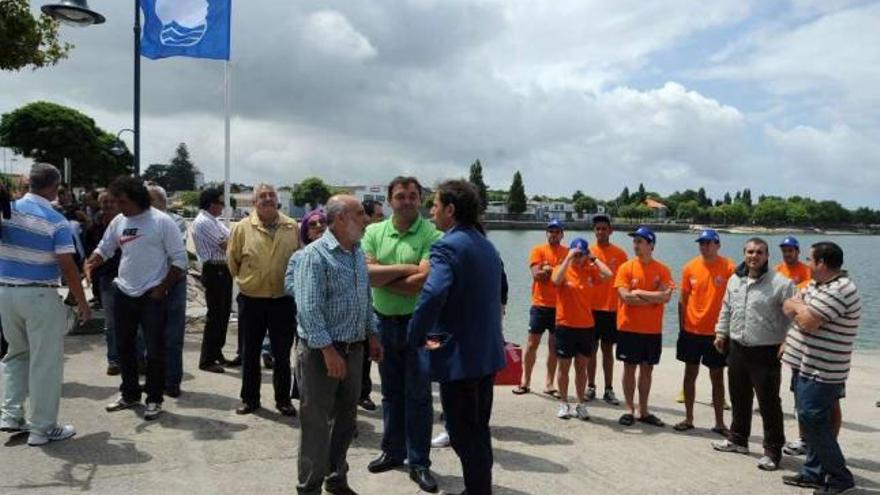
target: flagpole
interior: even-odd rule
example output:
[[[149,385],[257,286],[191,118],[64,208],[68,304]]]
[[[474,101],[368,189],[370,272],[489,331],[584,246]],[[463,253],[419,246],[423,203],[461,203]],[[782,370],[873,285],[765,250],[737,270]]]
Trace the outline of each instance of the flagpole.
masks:
[[[226,225],[229,226],[230,218],[232,214],[230,192],[230,106],[231,102],[230,93],[230,81],[231,77],[230,64],[228,58],[224,64],[224,80],[225,120],[224,166],[224,209],[226,213]]]

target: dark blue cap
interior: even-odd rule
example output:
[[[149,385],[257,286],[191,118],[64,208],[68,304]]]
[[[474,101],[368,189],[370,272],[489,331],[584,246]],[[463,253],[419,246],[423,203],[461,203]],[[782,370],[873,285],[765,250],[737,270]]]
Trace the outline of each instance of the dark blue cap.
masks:
[[[653,231],[649,228],[645,226],[639,226],[635,231],[628,234],[631,237],[640,237],[652,244],[656,244],[656,237]]]
[[[546,228],[547,230],[555,228],[556,229],[565,230],[564,224],[559,220],[557,219],[552,219],[547,223]]]
[[[791,236],[786,236],[782,241],[779,246],[782,247],[793,247],[797,249],[799,249],[799,242],[795,237]]]
[[[697,239],[696,238],[696,242],[700,242],[709,241],[713,242],[720,243],[720,237],[718,233],[713,229],[704,229],[701,233]]]
[[[573,239],[570,243],[569,248],[572,249],[578,249],[584,253],[589,253],[589,246],[588,241],[581,237]]]

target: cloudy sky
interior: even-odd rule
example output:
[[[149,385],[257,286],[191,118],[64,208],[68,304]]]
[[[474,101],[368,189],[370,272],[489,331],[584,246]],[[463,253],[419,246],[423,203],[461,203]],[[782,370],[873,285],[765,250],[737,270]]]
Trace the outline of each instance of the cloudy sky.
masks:
[[[232,179],[239,182],[268,181],[287,186],[313,174],[337,184],[382,184],[398,173],[413,173],[429,184],[441,178],[466,176],[469,163],[480,158],[489,187],[508,189],[514,170],[521,170],[528,194],[570,195],[576,188],[601,199],[616,196],[625,184],[665,193],[703,186],[713,198],[749,186],[754,194],[801,195],[838,200],[850,207],[880,205],[880,2],[836,0],[749,1],[606,0],[426,0],[336,1],[240,0],[233,5],[233,84]],[[131,126],[131,2],[90,0],[90,6],[107,16],[107,24],[83,29],[64,27],[61,37],[77,45],[70,58],[49,69],[0,74],[0,113],[39,99],[70,105],[94,117],[99,126],[111,131]],[[209,180],[223,179],[223,62],[178,58],[143,62],[142,163],[168,162],[178,142],[187,142],[195,162]]]

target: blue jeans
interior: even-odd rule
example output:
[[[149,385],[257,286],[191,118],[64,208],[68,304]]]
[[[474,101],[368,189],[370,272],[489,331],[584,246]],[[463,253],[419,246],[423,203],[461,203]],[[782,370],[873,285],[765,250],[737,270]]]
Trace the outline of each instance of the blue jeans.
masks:
[[[167,307],[165,331],[166,353],[165,385],[166,389],[180,387],[183,373],[183,360],[182,355],[186,321],[187,287],[186,279],[182,279],[169,290],[167,297]]]
[[[113,309],[114,302],[115,286],[112,284],[114,276],[100,276],[96,281],[99,287],[99,292],[104,313],[105,325],[105,337],[107,349],[107,358],[108,364],[118,364],[119,358],[116,346],[115,323],[115,317]]]
[[[807,446],[807,458],[801,469],[801,474],[821,483],[827,483],[827,487],[844,489],[854,486],[853,476],[846,466],[845,459],[832,429],[831,420],[832,407],[839,398],[843,384],[830,384],[819,382],[808,377],[800,376],[797,381],[795,389],[797,404],[798,420],[804,432]]]
[[[407,334],[408,318],[389,319],[380,316],[378,326],[379,335],[384,349],[384,360],[379,364],[383,409],[383,429],[382,450],[396,460],[408,459],[410,466],[430,467],[429,455],[433,415],[433,408],[428,355],[425,349],[413,349],[407,345]]]

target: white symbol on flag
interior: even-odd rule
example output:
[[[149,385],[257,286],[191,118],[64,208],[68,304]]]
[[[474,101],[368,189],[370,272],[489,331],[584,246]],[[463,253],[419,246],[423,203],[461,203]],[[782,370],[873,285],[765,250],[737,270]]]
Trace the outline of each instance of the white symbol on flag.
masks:
[[[156,13],[162,24],[160,40],[163,45],[184,47],[196,45],[201,41],[207,29],[207,18],[209,4],[207,0],[156,0]]]

